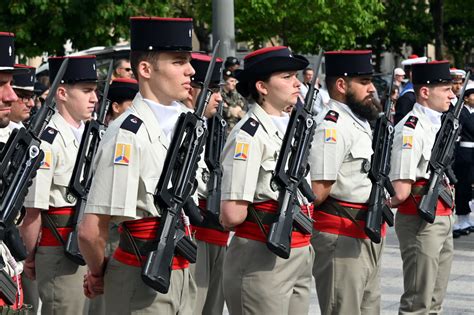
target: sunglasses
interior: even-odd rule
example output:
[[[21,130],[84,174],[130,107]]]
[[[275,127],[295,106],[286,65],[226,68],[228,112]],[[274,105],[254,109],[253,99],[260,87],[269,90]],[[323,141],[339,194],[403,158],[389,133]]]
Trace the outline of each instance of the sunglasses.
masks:
[[[124,69],[125,71],[130,72],[132,71],[132,69],[127,67],[128,68],[124,68],[122,67],[119,69]]]

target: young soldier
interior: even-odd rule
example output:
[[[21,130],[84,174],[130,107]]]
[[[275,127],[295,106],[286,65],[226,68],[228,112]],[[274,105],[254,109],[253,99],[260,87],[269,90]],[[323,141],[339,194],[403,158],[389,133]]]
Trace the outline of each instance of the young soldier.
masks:
[[[439,199],[436,210],[436,218],[433,224],[429,224],[420,217],[417,210],[421,197],[426,192],[429,175],[428,166],[436,134],[440,127],[442,113],[448,110],[455,96],[451,89],[451,80],[448,62],[440,61],[413,65],[412,70],[413,82],[417,100],[412,110],[396,125],[392,153],[390,175],[396,194],[392,199],[392,205],[398,207],[395,223],[395,228],[400,244],[400,250],[403,263],[404,285],[404,292],[400,301],[399,314],[439,314],[447,287],[453,254],[453,245],[452,228],[453,224],[452,211],[452,200],[445,200]],[[451,194],[449,186],[445,183],[445,189]]]
[[[193,233],[198,248],[196,264],[191,265],[190,269],[197,286],[197,291],[196,304],[193,311],[194,315],[207,314],[222,314],[223,310],[224,302],[222,283],[222,274],[225,252],[229,235],[229,231],[224,231],[222,227],[211,220],[206,220],[202,226],[193,226]],[[196,72],[192,79],[192,88],[187,106],[194,109],[211,59],[209,56],[201,54],[192,54],[191,64]],[[212,76],[210,84],[210,88],[213,92],[205,112],[205,118],[210,119],[216,114],[219,104],[222,99],[220,92],[221,69],[222,63],[222,59],[217,59]],[[208,194],[207,183],[209,179],[209,171],[205,163],[203,154],[199,162],[199,166],[196,178],[198,182],[198,190],[199,205],[201,209],[206,209],[206,199]],[[202,213],[206,216],[206,211]],[[209,134],[208,137],[213,136]]]
[[[95,163],[95,172],[84,218],[79,229],[79,246],[89,268],[84,285],[85,294],[91,297],[105,293],[106,314],[191,314],[194,305],[195,286],[188,269],[189,262],[180,256],[174,256],[170,287],[167,294],[158,293],[141,280],[142,264],[146,259],[151,243],[155,240],[161,212],[155,205],[153,196],[162,171],[167,167],[163,164],[178,117],[187,109],[176,101],[186,99],[191,88],[191,76],[195,73],[190,63],[190,52],[192,48],[192,19],[179,18],[133,17],[131,21],[131,64],[139,85],[139,91],[128,111],[115,120],[108,128],[100,144]],[[108,263],[104,255],[108,227],[110,221],[120,223],[121,241]],[[133,241],[140,251],[141,258],[134,249]]]
[[[72,229],[70,225],[76,200],[68,195],[67,189],[71,178],[81,139],[84,128],[84,121],[91,119],[97,100],[96,91],[97,77],[95,56],[83,56],[79,57],[49,57],[50,80],[52,83],[64,58],[69,58],[69,63],[61,83],[56,92],[55,98],[57,110],[41,137],[41,147],[45,154],[44,159],[30,188],[25,203],[27,213],[21,228],[22,235],[29,254],[25,262],[25,274],[28,278],[37,280],[40,298],[42,302],[41,314],[82,314],[84,306],[85,299],[82,293],[82,281],[85,270],[85,266],[79,266],[67,258],[64,254],[63,243],[67,238]]]
[[[367,204],[372,186],[368,175],[372,153],[372,131],[368,122],[377,117],[378,109],[374,96],[375,90],[372,79],[371,51],[334,51],[325,53],[326,67],[326,84],[331,98],[326,113],[319,114],[309,160],[311,171],[312,188],[316,196],[314,216],[314,234],[311,242],[316,253],[313,269],[321,314],[380,314],[380,305],[379,271],[384,238],[380,244],[371,243],[364,231]],[[385,237],[385,227],[381,235]]]
[[[225,257],[224,268],[224,294],[230,314],[308,314],[311,279],[311,269],[314,253],[309,243],[310,236],[296,230],[292,231],[291,254],[287,260],[279,257],[269,250],[265,244],[270,222],[275,219],[278,208],[278,193],[271,188],[271,179],[289,120],[289,115],[282,111],[287,107],[296,103],[299,95],[300,82],[297,78],[297,71],[305,68],[308,64],[307,60],[293,55],[287,47],[279,46],[260,49],[245,56],[245,68],[238,76],[239,81],[237,88],[243,96],[251,96],[255,103],[247,114],[235,127],[231,132],[222,153],[223,176],[222,183],[221,224],[227,228],[235,228],[235,235],[232,239]]]

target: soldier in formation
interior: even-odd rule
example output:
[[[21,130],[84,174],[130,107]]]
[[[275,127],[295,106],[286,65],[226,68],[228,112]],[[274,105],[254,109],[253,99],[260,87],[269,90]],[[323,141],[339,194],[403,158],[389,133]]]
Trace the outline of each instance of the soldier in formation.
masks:
[[[79,266],[64,255],[64,244],[71,231],[76,202],[68,190],[85,123],[92,118],[98,100],[96,94],[97,76],[95,56],[49,58],[50,81],[54,81],[63,60],[68,59],[69,64],[55,95],[56,110],[40,138],[44,157],[25,199],[26,216],[19,227],[29,255],[23,263],[12,261],[9,248],[1,241],[2,271],[18,283],[23,268],[26,277],[38,282],[43,314],[82,314],[87,311],[85,301],[103,296],[106,314],[222,314],[225,302],[230,314],[308,314],[312,275],[315,279],[321,314],[380,314],[380,278],[381,256],[385,241],[386,225],[381,225],[381,243],[372,242],[364,231],[373,183],[369,178],[373,148],[373,132],[370,123],[379,117],[381,108],[376,99],[370,50],[325,52],[326,84],[330,99],[328,105],[313,120],[317,124],[308,161],[311,186],[316,197],[314,205],[301,196],[297,197],[302,212],[314,219],[312,237],[296,228],[291,229],[291,251],[288,260],[277,256],[266,245],[269,229],[279,213],[279,194],[272,181],[292,110],[300,94],[301,83],[296,72],[307,68],[308,62],[284,46],[257,49],[246,56],[243,70],[230,69],[223,74],[225,86],[221,84],[222,60],[218,59],[210,83],[210,98],[203,117],[207,124],[216,114],[222,101],[229,134],[222,153],[222,174],[220,216],[214,221],[207,218],[209,168],[201,155],[189,200],[182,200],[186,207],[194,205],[205,219],[190,226],[185,214],[177,219],[197,244],[197,258],[194,266],[179,252],[175,251],[169,265],[171,273],[168,293],[159,293],[142,280],[147,255],[156,248],[163,217],[169,213],[156,202],[156,191],[160,178],[169,167],[165,162],[180,115],[195,110],[211,59],[208,55],[192,53],[192,18],[135,17],[130,19],[131,37],[130,69],[136,79],[113,79],[109,93],[108,128],[101,139],[93,165],[94,173],[84,215],[79,225],[79,246],[87,266]],[[447,286],[453,254],[452,187],[445,181],[443,198],[438,199],[434,224],[428,223],[417,214],[418,204],[426,189],[430,175],[427,167],[442,115],[455,99],[448,63],[411,59],[404,64],[411,81],[402,93],[408,103],[399,107],[389,174],[396,192],[390,204],[398,209],[395,226],[403,262],[404,292],[400,301],[399,314],[440,313]],[[34,68],[14,65],[13,34],[0,32],[0,141],[5,144],[13,128],[22,128],[32,102]],[[470,197],[458,186],[459,215],[468,215]],[[463,117],[468,121],[474,88],[470,85],[464,97]],[[17,301],[8,307],[2,299],[2,311],[22,312],[22,294],[20,285]],[[457,153],[470,149],[469,127],[461,135]],[[118,227],[119,241],[112,249],[106,249],[111,233],[110,226]],[[458,169],[463,167],[463,154],[456,157]],[[247,112],[245,97],[252,101]],[[228,246],[230,231],[236,232]],[[227,61],[238,64],[236,57]]]

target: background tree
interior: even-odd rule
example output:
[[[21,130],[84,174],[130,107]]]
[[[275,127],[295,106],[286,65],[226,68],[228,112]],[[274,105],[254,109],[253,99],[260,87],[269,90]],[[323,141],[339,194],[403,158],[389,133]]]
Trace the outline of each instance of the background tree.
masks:
[[[468,59],[470,54],[474,48],[474,25],[473,21],[474,13],[474,0],[466,0],[462,1],[446,1],[445,5],[444,26],[444,39],[448,53],[453,57],[455,66],[462,69],[469,61]]]
[[[338,49],[348,49],[357,47],[356,38],[361,37],[368,37],[379,27],[383,24],[378,17],[383,11],[383,6],[380,0],[355,0],[351,1],[331,0],[235,0],[236,28],[236,37],[238,41],[249,41],[255,49],[267,42],[276,44],[275,40],[281,40],[282,43],[301,53],[314,53],[321,47],[327,50]]]

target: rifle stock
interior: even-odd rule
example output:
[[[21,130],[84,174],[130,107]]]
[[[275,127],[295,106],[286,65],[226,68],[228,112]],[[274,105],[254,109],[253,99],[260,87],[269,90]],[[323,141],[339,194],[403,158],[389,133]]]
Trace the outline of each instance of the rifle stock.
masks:
[[[381,230],[384,220],[391,226],[393,226],[393,214],[390,209],[386,204],[386,191],[390,196],[394,196],[395,192],[388,177],[390,170],[390,161],[394,132],[394,128],[391,119],[390,108],[391,110],[391,94],[394,77],[393,71],[386,102],[384,105],[384,110],[379,117],[376,122],[373,139],[372,148],[374,152],[371,161],[371,168],[369,172],[369,177],[372,183],[372,189],[369,197],[366,224],[364,229],[367,236],[375,243],[381,243]]]
[[[179,218],[185,204],[194,190],[195,177],[200,156],[204,148],[207,131],[203,115],[212,94],[209,86],[216,59],[216,54],[219,41],[214,48],[211,61],[208,68],[202,89],[196,104],[196,111],[184,113],[179,117],[164,164],[164,171],[161,175],[154,195],[155,203],[163,211],[157,233],[157,247],[148,254],[141,276],[144,283],[161,293],[167,293],[169,289],[171,273],[171,263],[176,250],[177,226]],[[189,253],[188,258],[195,254]],[[190,250],[196,250],[193,246]]]
[[[311,219],[307,217],[300,211],[297,199],[297,195],[299,187],[303,187],[308,168],[308,157],[312,140],[316,126],[312,113],[313,107],[317,99],[317,92],[315,85],[319,70],[322,58],[322,50],[320,50],[314,70],[314,75],[307,93],[304,106],[293,110],[287,129],[285,133],[272,180],[273,184],[278,188],[279,193],[277,218],[270,226],[266,244],[268,249],[280,257],[285,259],[289,258],[291,250],[291,236],[295,217],[298,221],[296,227],[303,228],[310,226],[309,231],[302,231],[311,234],[312,228]],[[309,195],[307,187],[304,192]]]

